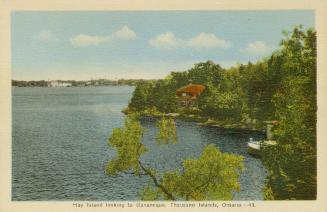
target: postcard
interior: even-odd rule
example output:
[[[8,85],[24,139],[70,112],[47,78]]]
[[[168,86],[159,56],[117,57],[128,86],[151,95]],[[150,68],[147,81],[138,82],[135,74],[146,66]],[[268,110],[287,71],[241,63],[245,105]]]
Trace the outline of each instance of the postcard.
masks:
[[[325,211],[326,181],[324,131],[326,110],[324,95],[325,81],[326,29],[324,25],[326,5],[323,1],[276,2],[266,1],[266,5],[258,1],[237,3],[209,1],[193,3],[182,1],[172,3],[143,1],[138,4],[131,1],[109,2],[89,1],[78,5],[76,1],[60,2],[46,2],[30,1],[32,4],[5,1],[1,3],[1,75],[1,112],[3,128],[1,132],[1,190],[0,211],[53,210],[73,211],[114,210],[187,210],[260,211],[264,210]]]

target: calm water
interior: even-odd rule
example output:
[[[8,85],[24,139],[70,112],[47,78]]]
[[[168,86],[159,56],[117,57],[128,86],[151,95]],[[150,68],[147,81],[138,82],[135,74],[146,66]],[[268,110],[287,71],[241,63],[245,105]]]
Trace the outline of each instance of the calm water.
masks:
[[[13,88],[12,110],[13,114],[12,143],[12,200],[139,200],[138,191],[150,181],[145,175],[138,178],[128,174],[124,174],[113,177],[105,176],[104,171],[105,164],[115,156],[115,151],[108,146],[107,141],[112,129],[123,125],[124,115],[120,112],[128,103],[134,88],[126,86],[118,87],[54,88]],[[241,177],[241,191],[233,196],[235,200],[262,200],[262,189],[266,172],[260,160],[249,156],[246,151],[246,143],[250,137],[261,138],[260,134],[242,134],[231,131],[214,128],[200,127],[196,123],[177,120],[179,143],[175,145],[163,145],[158,148],[154,141],[156,133],[155,121],[151,119],[145,119],[141,122],[147,129],[143,142],[150,147],[155,147],[143,157],[144,161],[163,171],[178,168],[183,158],[198,157],[204,146],[212,143],[218,146],[222,151],[239,154],[245,156],[245,169]]]

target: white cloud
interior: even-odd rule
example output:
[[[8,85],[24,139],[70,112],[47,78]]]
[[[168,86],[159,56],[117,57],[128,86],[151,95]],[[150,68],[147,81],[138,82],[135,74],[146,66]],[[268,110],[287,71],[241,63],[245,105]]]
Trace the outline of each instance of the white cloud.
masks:
[[[231,43],[225,40],[218,37],[214,34],[201,32],[197,36],[189,38],[179,38],[175,36],[172,32],[166,32],[166,33],[158,35],[149,41],[149,44],[154,47],[159,48],[185,47],[194,48],[229,48],[231,45]]]
[[[39,32],[37,36],[38,39],[42,41],[58,41],[59,39],[57,37],[52,31],[48,30],[43,30]]]
[[[80,34],[70,39],[71,43],[73,46],[77,46],[84,47],[94,45],[98,45],[102,43],[108,42],[110,40],[109,36],[93,36],[82,34]]]
[[[115,32],[106,36],[88,35],[84,34],[80,34],[70,39],[70,41],[73,46],[84,47],[90,46],[93,45],[97,45],[111,41],[115,39],[127,40],[131,40],[136,39],[136,33],[127,26],[123,26],[122,28]]]
[[[123,26],[122,28],[114,33],[114,37],[124,40],[131,40],[136,39],[136,33],[127,26]]]
[[[242,49],[240,49],[240,52],[243,53],[254,55],[265,55],[270,53],[276,49],[276,47],[272,46],[269,45],[262,41],[254,41],[256,42],[248,43],[246,47]]]
[[[191,47],[198,48],[229,48],[231,45],[231,43],[225,40],[218,37],[214,34],[201,32],[201,33],[194,37],[187,40],[186,45]]]
[[[154,47],[159,48],[170,48],[178,46],[182,42],[178,42],[178,40],[175,35],[171,32],[167,32],[163,34],[161,34],[159,35],[149,41],[149,44]]]

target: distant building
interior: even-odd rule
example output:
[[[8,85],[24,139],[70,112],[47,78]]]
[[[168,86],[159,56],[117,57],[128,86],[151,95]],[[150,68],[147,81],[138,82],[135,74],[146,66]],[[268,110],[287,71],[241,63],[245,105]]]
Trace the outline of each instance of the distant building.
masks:
[[[48,82],[48,87],[71,87],[72,85],[72,83],[66,82],[62,82],[55,80],[57,81],[52,81]]]
[[[176,92],[177,95],[180,101],[182,106],[187,107],[193,107],[195,102],[202,92],[204,91],[205,87],[205,86],[198,84],[189,84],[189,85],[179,88]]]

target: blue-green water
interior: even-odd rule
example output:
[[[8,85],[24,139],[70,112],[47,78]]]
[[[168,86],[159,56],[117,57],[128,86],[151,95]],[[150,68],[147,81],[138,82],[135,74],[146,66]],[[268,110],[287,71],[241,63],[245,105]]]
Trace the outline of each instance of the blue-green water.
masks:
[[[127,174],[123,174],[113,177],[105,176],[104,171],[105,164],[115,156],[115,151],[107,145],[107,140],[114,128],[123,126],[124,116],[120,111],[126,106],[132,95],[134,88],[127,86],[107,86],[109,87],[61,88],[12,88],[12,200],[19,200],[139,200],[139,190],[151,180],[145,176],[137,177]],[[156,133],[155,120],[151,119],[142,119],[142,125],[147,128],[144,138],[144,143],[153,149],[142,158],[147,164],[151,164],[161,171],[179,168],[182,160],[186,158],[199,156],[204,146],[212,143],[219,147],[221,151],[243,155],[245,159],[245,169],[240,179],[241,191],[233,196],[235,200],[262,200],[262,189],[266,172],[260,159],[251,157],[246,150],[246,143],[250,137],[260,138],[264,135],[235,132],[214,128],[202,127],[193,122],[176,120],[179,144],[156,146],[155,137]]]

